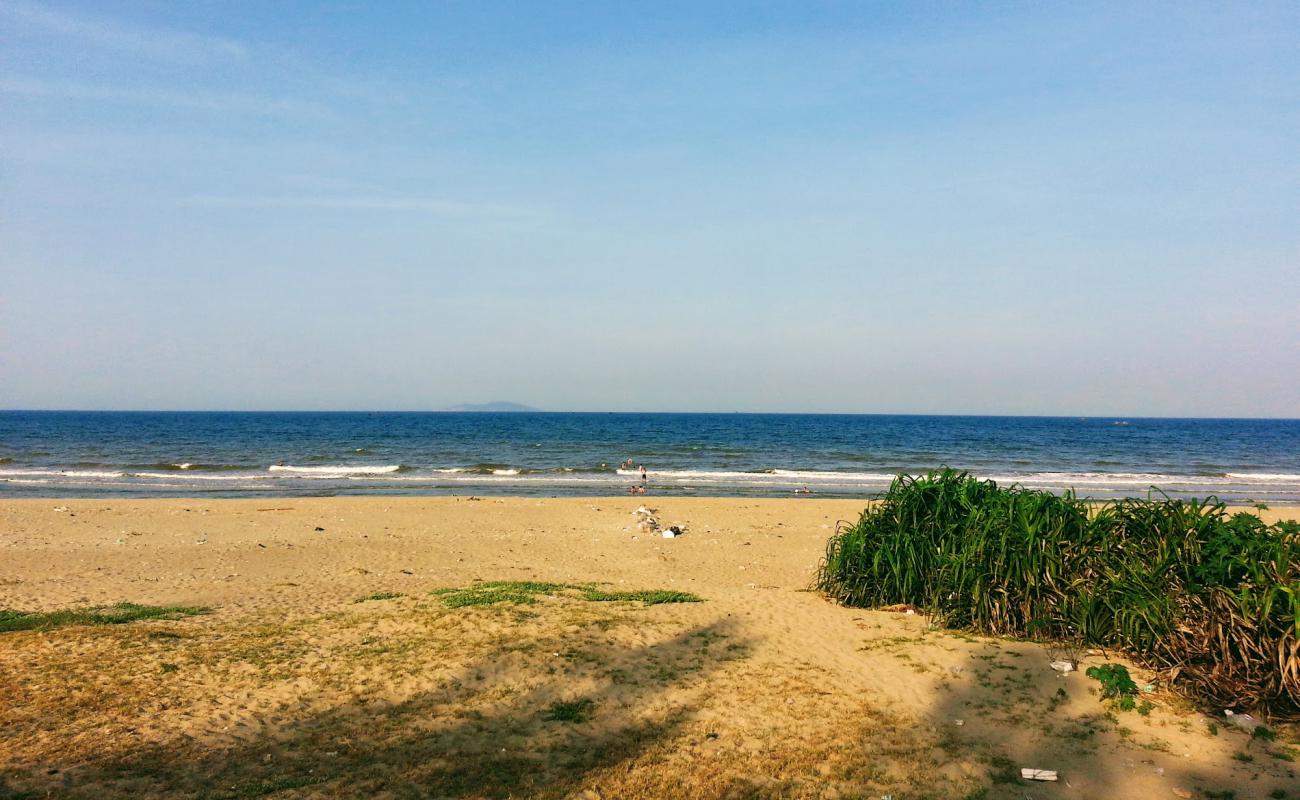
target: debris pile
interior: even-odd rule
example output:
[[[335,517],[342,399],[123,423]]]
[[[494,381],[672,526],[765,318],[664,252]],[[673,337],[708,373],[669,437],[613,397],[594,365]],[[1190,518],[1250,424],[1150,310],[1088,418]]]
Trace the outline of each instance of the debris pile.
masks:
[[[652,533],[660,531],[661,527],[657,515],[657,509],[648,508],[644,506],[640,506],[632,513],[636,520],[636,525],[638,529]]]
[[[636,522],[636,527],[640,530],[651,533],[660,533],[663,538],[675,538],[684,534],[685,530],[684,526],[678,525],[663,526],[657,515],[657,509],[648,508],[643,505],[632,512]]]

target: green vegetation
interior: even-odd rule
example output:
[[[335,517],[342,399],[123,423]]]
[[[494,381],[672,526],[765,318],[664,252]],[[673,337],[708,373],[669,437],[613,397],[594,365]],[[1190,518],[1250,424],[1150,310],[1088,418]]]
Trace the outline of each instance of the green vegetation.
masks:
[[[534,604],[538,596],[577,594],[581,599],[592,602],[639,602],[648,605],[703,602],[702,598],[690,593],[668,590],[613,591],[601,589],[592,585],[575,585],[541,582],[492,581],[476,583],[464,589],[440,589],[433,592],[450,608],[508,603],[520,605]]]
[[[371,601],[379,601],[400,598],[405,595],[397,592],[379,592],[370,595],[356,598],[353,602],[355,604]]]
[[[1131,677],[1126,667],[1116,664],[1108,664],[1101,666],[1096,666],[1088,668],[1085,673],[1088,677],[1096,679],[1101,685],[1103,699],[1112,700],[1120,710],[1133,710],[1136,705],[1136,698],[1138,691],[1138,687]]]
[[[610,591],[602,590],[591,587],[581,587],[582,598],[587,601],[596,602],[641,602],[648,605],[703,602],[702,598],[690,593],[668,590],[621,591]]]
[[[1117,648],[1149,667],[1176,672],[1175,686],[1209,707],[1262,705],[1278,716],[1300,716],[1300,522],[1265,523],[1252,513],[1231,514],[1218,501],[1180,501],[1161,496],[1116,501],[1093,507],[1071,494],[1061,496],[977,479],[946,469],[921,478],[898,477],[882,500],[833,536],[817,578],[817,587],[847,605],[871,607],[910,603],[946,626],[983,633]]]
[[[313,786],[324,782],[326,778],[313,776],[289,776],[269,780],[245,784],[235,787],[233,792],[227,796],[235,798],[256,798],[263,797],[291,789]]]
[[[124,602],[114,605],[99,606],[81,609],[72,609],[47,612],[24,612],[0,609],[0,632],[31,630],[42,630],[75,625],[106,625],[123,624],[139,620],[160,619],[172,620],[209,613],[210,609],[202,607],[176,606],[148,606]]]
[[[435,590],[433,594],[438,595],[448,608],[457,608],[505,603],[528,605],[535,603],[537,595],[548,595],[555,594],[568,587],[563,584],[534,582],[493,581],[476,583],[464,589],[445,589]]]
[[[572,723],[580,723],[585,721],[589,718],[594,705],[592,700],[583,698],[575,701],[558,701],[550,705],[546,716],[546,720]]]

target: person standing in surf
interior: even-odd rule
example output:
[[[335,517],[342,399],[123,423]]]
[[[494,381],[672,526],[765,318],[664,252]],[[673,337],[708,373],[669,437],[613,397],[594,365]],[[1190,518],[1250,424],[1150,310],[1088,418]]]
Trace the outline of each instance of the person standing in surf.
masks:
[[[639,466],[639,470],[642,484],[643,487],[647,484],[647,472],[646,468],[643,464]]]

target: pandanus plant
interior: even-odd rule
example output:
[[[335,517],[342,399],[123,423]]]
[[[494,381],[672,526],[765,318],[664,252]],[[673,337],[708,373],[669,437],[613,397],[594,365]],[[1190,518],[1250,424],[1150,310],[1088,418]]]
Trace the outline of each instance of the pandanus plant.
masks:
[[[993,483],[950,469],[918,477],[898,476],[884,496],[851,525],[841,525],[830,540],[816,579],[817,588],[847,605],[869,607],[909,603],[942,624],[986,634],[1034,638],[1077,646],[1102,646],[1121,650],[1143,665],[1166,672],[1173,685],[1207,706],[1256,707],[1282,717],[1300,717],[1300,523],[1266,523],[1252,513],[1232,513],[1218,500],[1175,500],[1153,491],[1150,497],[1092,504],[1069,493],[1062,495]]]

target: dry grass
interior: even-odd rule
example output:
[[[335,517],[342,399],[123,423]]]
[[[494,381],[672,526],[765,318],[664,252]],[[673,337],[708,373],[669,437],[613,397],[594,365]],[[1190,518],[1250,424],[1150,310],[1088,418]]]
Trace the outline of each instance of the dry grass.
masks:
[[[641,605],[611,605],[562,594],[557,601],[524,609],[508,605],[452,608],[411,598],[348,607],[299,621],[202,619],[8,634],[0,693],[15,700],[0,710],[6,741],[0,749],[0,789],[12,795],[115,798],[407,795],[565,797],[591,786],[618,797],[821,796],[825,787],[939,797],[903,763],[948,770],[972,790],[982,784],[987,759],[973,751],[935,751],[896,716],[807,687],[778,668],[747,663],[749,644],[734,623],[690,624]],[[714,695],[747,698],[743,720],[729,720],[712,705]]]

